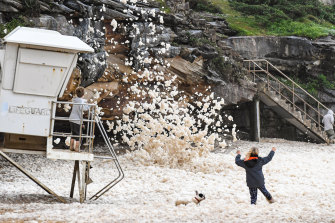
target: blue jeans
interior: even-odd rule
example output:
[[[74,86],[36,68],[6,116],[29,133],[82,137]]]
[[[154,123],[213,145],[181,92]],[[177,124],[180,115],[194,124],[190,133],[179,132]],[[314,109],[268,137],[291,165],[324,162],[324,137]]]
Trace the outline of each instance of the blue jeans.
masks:
[[[256,204],[257,198],[257,189],[259,189],[263,194],[266,198],[266,199],[271,200],[272,198],[271,194],[269,193],[265,187],[265,185],[262,186],[257,188],[258,187],[253,188],[249,187],[250,196],[251,200],[251,204]]]

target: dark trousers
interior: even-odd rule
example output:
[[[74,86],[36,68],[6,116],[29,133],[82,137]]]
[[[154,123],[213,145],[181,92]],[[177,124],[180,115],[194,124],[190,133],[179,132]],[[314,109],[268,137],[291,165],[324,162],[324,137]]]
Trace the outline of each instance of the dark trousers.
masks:
[[[75,123],[71,122],[70,123],[71,131],[71,135],[73,136],[72,138],[78,141],[79,139],[81,127],[80,124]]]
[[[334,139],[335,138],[335,134],[333,129],[328,129],[330,130],[325,131],[327,135],[327,136],[329,139],[330,140]]]
[[[269,193],[265,187],[265,185],[264,185],[260,187],[255,187],[253,188],[249,187],[250,196],[251,200],[251,204],[256,204],[257,198],[257,189],[259,189],[263,194],[266,198],[266,199],[271,200],[272,198],[271,194]]]

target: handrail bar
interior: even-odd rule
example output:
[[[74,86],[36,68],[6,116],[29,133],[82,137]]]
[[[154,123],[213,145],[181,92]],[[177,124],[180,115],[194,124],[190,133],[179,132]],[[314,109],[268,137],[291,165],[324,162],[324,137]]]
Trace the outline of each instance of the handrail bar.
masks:
[[[76,103],[68,101],[52,101],[50,123],[51,121],[51,126],[49,132],[49,136],[56,137],[66,137],[77,138],[81,145],[84,139],[85,141],[85,151],[92,153],[93,151],[93,141],[95,137],[94,134],[94,124],[95,122],[94,117],[96,113],[96,104],[80,103]],[[56,112],[58,108],[61,108],[61,104],[76,105],[80,106],[80,113],[83,114],[83,110],[86,106],[88,112],[84,117],[82,114],[80,118],[73,118],[60,116],[56,116]],[[55,132],[54,126],[56,121],[64,122],[65,121],[70,123],[73,122],[80,122],[79,126],[81,126],[86,123],[85,129],[79,127],[79,132],[78,135],[73,135],[73,133],[61,132]]]
[[[281,85],[282,85],[292,93],[293,93],[295,92],[290,89],[283,83],[278,79],[273,76],[272,74],[265,70],[256,63],[254,63],[251,59],[251,63],[252,62],[265,73],[269,76],[273,78],[274,79],[279,80],[277,81],[281,83]],[[311,96],[317,103],[322,105],[324,108],[328,110],[328,108],[323,105],[323,104],[313,97]],[[314,111],[321,115],[320,112],[315,109],[301,98],[300,99],[302,100],[312,108],[313,108]],[[305,90],[298,85],[292,80],[288,78],[291,81],[301,89],[305,92],[306,92]],[[253,70],[249,70],[252,72],[253,72]],[[309,95],[311,94],[306,93]],[[286,74],[285,77],[287,77]],[[273,66],[272,63],[271,65]],[[281,70],[280,72],[282,73]],[[295,96],[297,96],[296,94]]]
[[[66,134],[60,134],[54,133],[50,136],[63,137],[72,137],[70,138],[75,137],[79,137],[77,135],[73,135],[69,134],[70,135]],[[86,135],[81,135],[81,139],[82,138],[94,139],[94,137]]]
[[[68,121],[80,121],[82,120],[84,122],[94,122],[94,120],[84,119],[70,119],[67,117],[55,116],[55,118],[50,118],[53,120]]]
[[[300,107],[296,106],[295,107],[295,108],[303,112],[303,114],[304,114],[310,118],[310,119],[316,123],[318,123],[315,119],[306,112],[303,111]],[[290,99],[283,95],[281,95],[284,99],[294,106],[294,104]],[[305,102],[307,105],[315,111],[317,112],[319,112],[315,110],[312,106]],[[279,93],[281,92],[278,91],[272,86],[270,86],[272,89]]]
[[[275,80],[280,83],[281,87],[282,86],[291,92],[293,92],[290,88],[283,83],[277,78],[270,73],[264,70],[264,72],[268,74],[269,76]],[[313,106],[306,102],[305,101],[303,98],[296,94],[295,93],[295,97],[299,98],[301,100],[310,107],[316,112],[318,113],[320,112],[316,110]],[[277,91],[273,86],[272,88],[276,90],[276,92],[280,93],[281,92]],[[294,104],[294,103],[290,101],[290,99],[286,99],[288,100],[293,104]],[[286,98],[283,94],[282,96]]]
[[[262,59],[256,60],[244,60],[244,62],[248,62],[248,72],[254,76],[254,81],[256,81],[256,78],[260,80],[265,83],[268,90],[273,90],[281,96],[293,108],[293,111],[299,111],[301,116],[297,119],[302,119],[307,128],[306,118],[310,121],[310,128],[316,127],[320,131],[324,127],[321,119],[323,115],[321,113],[322,109],[328,109],[328,108],[299,85],[272,64],[266,60]],[[285,78],[285,80],[290,82],[288,86],[279,79],[269,72],[269,64],[271,69],[278,72],[281,77]],[[290,96],[286,97],[283,91],[284,89]],[[317,105],[312,106],[309,102],[312,103]],[[297,104],[297,100],[303,104],[298,103]],[[299,95],[303,94],[304,98]],[[260,74],[260,73],[264,73],[264,76]],[[261,63],[257,63],[258,60]],[[318,108],[313,108],[316,106]],[[314,112],[310,114],[310,112]],[[306,100],[310,101],[308,102]],[[300,107],[303,106],[303,108]]]
[[[277,92],[287,101],[291,104],[294,105],[294,103],[288,98],[282,94],[280,94],[280,92],[275,88],[271,85],[268,86],[270,87]],[[314,121],[314,122],[319,124],[314,118],[297,106],[294,106],[301,111],[313,121]],[[264,72],[270,74],[268,75],[279,81],[281,85],[282,85],[287,89],[291,91],[291,89],[290,89],[284,84],[279,80],[269,73],[264,70]],[[304,103],[314,110],[316,112],[319,114],[319,112],[312,106],[306,102],[299,96],[295,96],[304,101]],[[256,74],[255,74],[258,78],[262,78]],[[252,70],[251,72],[253,72]]]
[[[244,60],[247,62],[253,62],[256,66],[257,64],[253,61],[266,62],[268,64],[282,75],[287,79],[293,83],[294,85],[299,86],[297,87],[313,99],[323,107],[327,110],[329,110],[329,109],[313,96],[310,94],[304,89],[299,85],[296,83],[290,78],[281,71],[276,67],[268,61],[264,59],[259,59],[257,60]],[[265,69],[261,68],[262,69],[264,70]],[[258,67],[260,68],[259,66]]]
[[[61,104],[65,104],[80,105],[86,105],[90,107],[97,106],[96,104],[82,103],[76,103],[68,101],[52,101],[52,103]]]
[[[114,164],[115,164],[118,170],[119,175],[92,196],[91,196],[90,200],[96,200],[108,191],[124,178],[124,173],[119,162],[117,158],[117,156],[106,132],[101,121],[100,117],[96,114],[95,117],[96,123],[103,137],[105,142],[107,145],[109,150],[113,157]]]

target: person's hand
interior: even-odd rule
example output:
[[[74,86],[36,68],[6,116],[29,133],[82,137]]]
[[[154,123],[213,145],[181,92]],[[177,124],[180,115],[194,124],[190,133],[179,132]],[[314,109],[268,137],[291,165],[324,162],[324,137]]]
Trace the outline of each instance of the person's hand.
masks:
[[[272,147],[272,151],[276,151],[276,148],[274,147]]]
[[[237,150],[236,154],[240,154],[241,153],[240,150]]]

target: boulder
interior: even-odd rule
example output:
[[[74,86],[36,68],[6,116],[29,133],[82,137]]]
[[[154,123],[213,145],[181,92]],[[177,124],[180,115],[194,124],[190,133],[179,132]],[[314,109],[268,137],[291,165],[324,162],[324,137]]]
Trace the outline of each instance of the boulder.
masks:
[[[313,76],[315,77],[321,74],[326,75],[330,80],[334,80],[333,73],[335,66],[335,57],[333,56],[335,53],[335,39],[331,37],[323,38],[313,41],[305,38],[288,36],[289,37],[277,37],[259,36],[257,37],[231,37],[226,40],[227,45],[240,54],[244,59],[266,59],[273,63],[276,66],[287,74],[294,75],[302,77]]]
[[[52,16],[43,14],[39,16],[41,17],[33,17],[29,18],[29,22],[33,23],[35,28],[41,28],[51,30],[57,30],[57,28],[58,24],[56,19]]]
[[[75,29],[73,25],[69,23],[64,15],[57,15],[53,18],[55,18],[57,25],[57,26],[56,30],[62,34],[64,35],[68,35],[72,36],[74,35],[74,31]]]
[[[151,51],[151,54],[158,58],[160,57],[169,58],[173,58],[179,55],[181,51],[181,47],[178,47],[172,46],[167,50],[164,48],[151,48],[150,53]],[[164,52],[161,51],[164,50]]]
[[[76,11],[72,9],[71,9],[68,7],[64,5],[57,2],[52,2],[50,3],[51,9],[52,11],[56,13],[64,14],[68,14],[73,13]]]
[[[106,56],[105,52],[99,52],[92,54],[93,53],[87,54],[82,54],[80,55],[80,59],[78,61],[78,66],[81,70],[82,74],[82,86],[86,87],[90,85],[100,78],[103,74],[107,65],[106,62]]]
[[[75,0],[65,0],[64,3],[65,6],[71,9],[76,11],[76,13],[84,17],[93,17],[92,6],[87,5],[79,1]]]
[[[15,7],[9,4],[5,3],[1,3],[0,6],[0,12],[14,13],[18,13],[19,11],[20,10]]]
[[[85,94],[83,98],[87,100],[89,104],[90,103],[98,103],[105,98],[111,94],[113,95],[117,94],[119,87],[119,86],[118,82],[114,82],[116,81],[112,82],[97,82],[85,88]]]
[[[17,9],[21,10],[25,7],[24,6],[21,1],[17,0],[2,0],[2,4],[6,4],[11,6]]]

